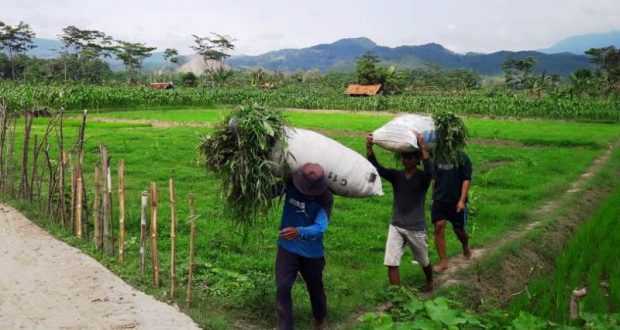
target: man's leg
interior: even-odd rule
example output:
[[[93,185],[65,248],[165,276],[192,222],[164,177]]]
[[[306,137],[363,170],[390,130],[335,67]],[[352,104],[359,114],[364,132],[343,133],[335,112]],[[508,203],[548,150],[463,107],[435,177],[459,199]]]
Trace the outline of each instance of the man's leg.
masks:
[[[455,233],[462,245],[464,258],[468,260],[471,259],[471,251],[468,244],[469,238],[467,232],[464,230],[466,229],[454,227],[453,229]]]
[[[400,277],[399,266],[388,266],[388,275],[389,283],[392,285],[400,285]]]
[[[276,306],[279,329],[284,330],[293,329],[293,310],[291,293],[292,287],[296,278],[299,267],[299,262],[297,256],[279,247],[278,248],[276,259],[276,282],[277,286],[276,295]]]
[[[302,257],[301,259],[300,271],[305,282],[310,298],[313,314],[315,321],[315,329],[324,329],[327,313],[327,305],[323,279],[323,271],[325,264],[325,258],[320,258],[316,259],[312,258],[306,258]]]
[[[464,258],[467,260],[471,259],[471,251],[469,247],[469,239],[468,235],[466,231],[467,221],[467,206],[465,206],[465,209],[458,213],[457,212],[453,224],[453,230],[458,238],[462,245]]]
[[[395,226],[390,225],[388,231],[388,235],[386,243],[386,247],[384,259],[384,265],[388,267],[388,278],[391,285],[400,285],[400,275],[399,268],[400,260],[404,251],[404,247],[406,243],[405,239],[399,231],[402,230]]]
[[[427,266],[423,267],[423,271],[425,275],[426,281],[425,287],[424,287],[423,291],[426,292],[431,292],[434,290],[433,279],[433,269],[431,264],[429,263]]]
[[[440,259],[438,265],[434,269],[439,272],[440,272],[448,268],[448,261],[446,251],[445,234],[445,230],[447,222],[446,220],[439,220],[434,223],[434,233],[435,243],[438,253]]]
[[[431,292],[433,289],[433,271],[428,254],[428,241],[426,231],[408,231],[407,236],[407,241],[411,248],[414,257],[417,262],[422,268],[425,275],[426,283],[423,289],[424,292]]]

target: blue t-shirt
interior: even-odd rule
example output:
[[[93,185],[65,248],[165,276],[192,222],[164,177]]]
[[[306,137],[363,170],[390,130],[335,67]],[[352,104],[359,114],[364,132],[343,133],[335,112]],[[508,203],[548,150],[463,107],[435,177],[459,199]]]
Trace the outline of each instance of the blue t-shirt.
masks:
[[[278,239],[278,245],[287,251],[304,257],[313,258],[320,258],[324,256],[323,235],[328,226],[328,213],[330,213],[333,200],[330,192],[326,195],[311,199],[301,193],[292,185],[286,185],[286,191],[283,212],[280,226],[280,230],[289,227],[293,227],[298,228],[300,236],[296,239],[292,240]]]

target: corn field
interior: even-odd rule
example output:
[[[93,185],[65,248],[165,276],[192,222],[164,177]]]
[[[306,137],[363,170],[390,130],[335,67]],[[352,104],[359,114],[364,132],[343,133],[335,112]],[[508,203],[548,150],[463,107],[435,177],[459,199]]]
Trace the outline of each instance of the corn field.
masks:
[[[6,101],[12,111],[27,109],[62,108],[68,110],[126,108],[138,107],[235,105],[256,103],[272,107],[315,109],[380,110],[435,113],[446,111],[452,111],[459,114],[474,115],[551,118],[558,119],[601,120],[620,121],[620,101],[616,98],[598,99],[559,97],[546,95],[536,98],[519,93],[493,93],[482,90],[450,95],[431,93],[415,95],[380,96],[364,98],[350,98],[342,91],[324,88],[290,86],[267,90],[248,88],[178,88],[171,90],[157,90],[144,87],[79,85],[34,85],[7,83],[0,83],[0,98]]]

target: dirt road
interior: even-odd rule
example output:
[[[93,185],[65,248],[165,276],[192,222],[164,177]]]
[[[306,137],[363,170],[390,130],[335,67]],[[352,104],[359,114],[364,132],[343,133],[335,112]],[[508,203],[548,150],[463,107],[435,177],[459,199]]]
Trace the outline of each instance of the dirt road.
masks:
[[[0,329],[199,329],[190,318],[173,307],[161,302],[133,288],[94,260],[77,249],[55,239],[43,230],[31,222],[13,208],[0,204]]]

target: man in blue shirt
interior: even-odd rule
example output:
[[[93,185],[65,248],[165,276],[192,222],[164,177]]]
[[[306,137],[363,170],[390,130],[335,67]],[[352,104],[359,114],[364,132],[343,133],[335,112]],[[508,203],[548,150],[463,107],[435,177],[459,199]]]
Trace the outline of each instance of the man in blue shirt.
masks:
[[[315,329],[324,329],[327,312],[326,297],[323,282],[323,270],[325,265],[323,241],[323,234],[327,228],[329,216],[333,205],[333,197],[327,188],[327,179],[323,169],[319,164],[307,163],[292,173],[292,183],[284,186],[285,197],[276,259],[276,282],[277,286],[276,303],[279,329],[293,329],[293,312],[291,290],[299,272],[303,278],[309,294],[315,321]]]

